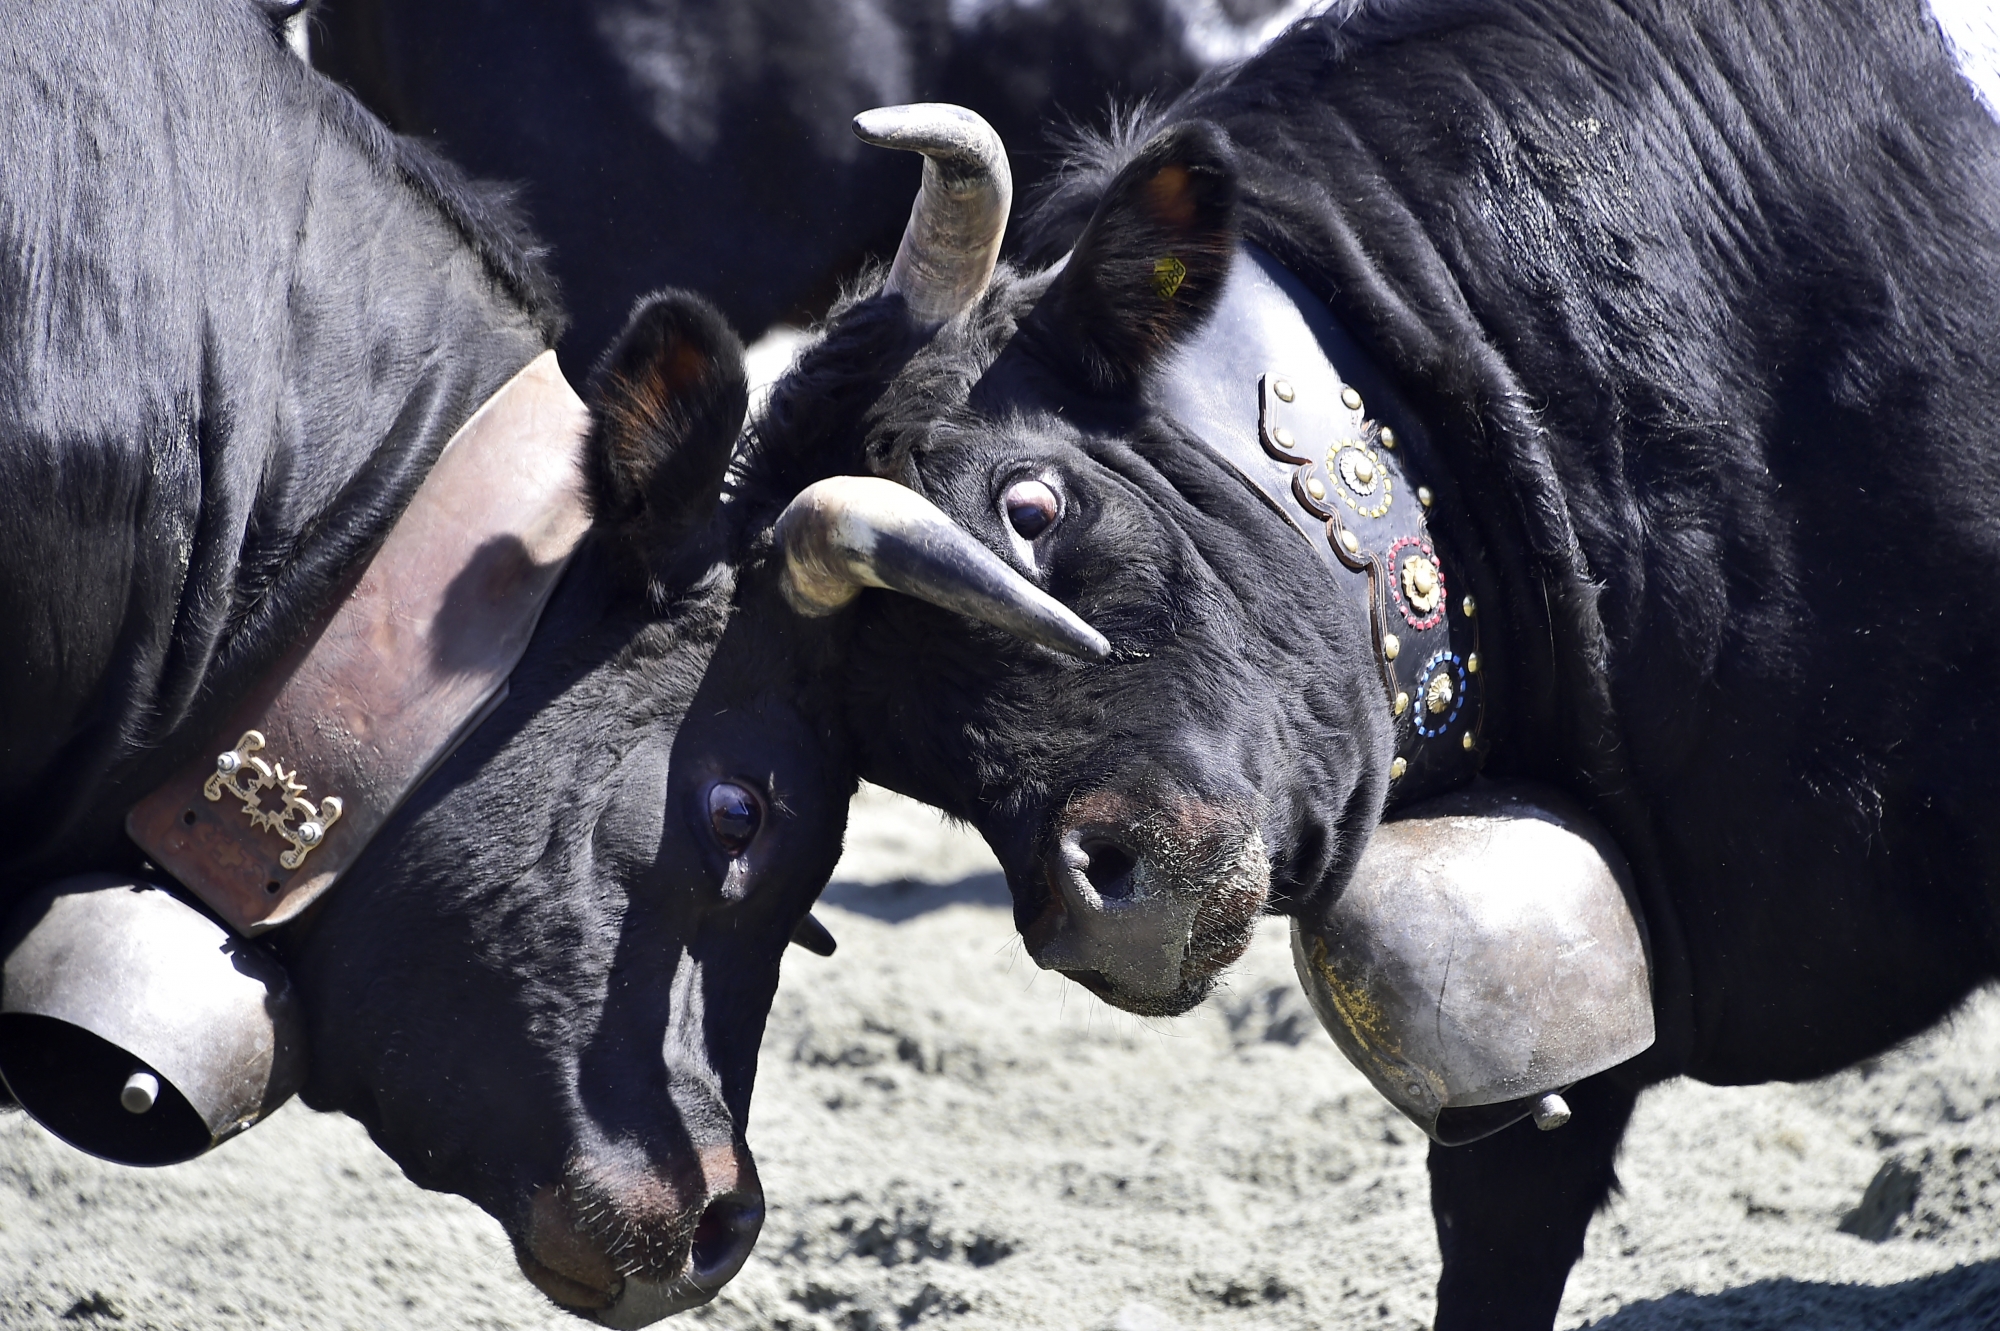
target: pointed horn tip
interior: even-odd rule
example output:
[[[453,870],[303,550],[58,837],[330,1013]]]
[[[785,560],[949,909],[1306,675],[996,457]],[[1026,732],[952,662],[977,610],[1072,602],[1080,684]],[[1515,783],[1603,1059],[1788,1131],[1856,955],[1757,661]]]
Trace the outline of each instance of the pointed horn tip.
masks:
[[[1108,659],[1112,653],[1111,645],[1103,635],[1091,626],[1079,620],[1061,644],[1052,644],[1069,654],[1086,660],[1101,661]]]
[[[1005,148],[997,133],[983,117],[965,107],[947,103],[914,103],[869,109],[854,116],[850,124],[857,138],[874,146],[967,158],[992,165],[1005,162]]]
[[[790,939],[791,943],[821,957],[831,957],[837,949],[837,942],[828,929],[809,912],[797,925]]]
[[[1066,655],[1100,662],[1113,654],[1108,640],[1072,610],[1031,583],[977,541],[927,498],[884,477],[841,475],[814,482],[795,496],[777,520],[774,533],[785,566],[781,586],[786,601],[801,614],[817,617],[848,605],[863,586],[886,588],[951,609]],[[922,551],[918,564],[910,563],[910,554]]]
[[[852,131],[858,139],[876,146],[893,146],[886,142],[904,122],[903,114],[905,107],[892,107],[875,108],[855,115],[851,122]]]

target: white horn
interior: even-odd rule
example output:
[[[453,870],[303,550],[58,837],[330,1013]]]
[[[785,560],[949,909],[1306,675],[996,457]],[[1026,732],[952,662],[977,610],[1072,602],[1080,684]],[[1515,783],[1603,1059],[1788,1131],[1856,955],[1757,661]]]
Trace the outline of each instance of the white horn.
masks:
[[[1011,170],[1003,143],[988,123],[971,110],[943,103],[920,103],[865,111],[852,121],[856,136],[871,144],[923,153],[925,159],[921,184],[884,291],[902,294],[914,320],[926,326],[940,325],[970,306],[988,286],[998,257],[1012,200]]]
[[[952,521],[941,509],[909,488],[879,477],[836,476],[813,483],[791,501],[776,524],[776,538],[785,560],[782,588],[791,607],[810,617],[830,614],[851,602],[865,585],[899,592],[992,625],[1027,640],[1079,657],[1101,659],[1110,654],[1107,640],[1065,606],[1042,591]]]

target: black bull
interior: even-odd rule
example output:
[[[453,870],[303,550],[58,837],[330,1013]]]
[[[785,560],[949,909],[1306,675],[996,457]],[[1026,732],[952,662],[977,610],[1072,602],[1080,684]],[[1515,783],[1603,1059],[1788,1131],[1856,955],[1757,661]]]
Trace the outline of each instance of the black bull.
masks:
[[[122,825],[127,808],[210,743],[246,687],[336,602],[347,576],[375,549],[458,426],[553,339],[559,319],[526,237],[503,208],[287,54],[278,31],[287,7],[161,2],[12,7],[0,28],[0,586],[9,645],[0,669],[0,913],[42,884],[89,870],[148,876]],[[400,811],[328,897],[273,935],[310,1018],[308,1104],[354,1115],[417,1184],[465,1194],[503,1222],[531,1279],[564,1306],[630,1326],[706,1299],[739,1267],[761,1222],[761,1197],[743,1135],[759,1036],[785,945],[836,858],[847,786],[834,737],[792,709],[794,655],[732,617],[732,579],[706,530],[746,400],[740,346],[707,305],[668,294],[636,316],[625,362],[606,362],[592,381],[600,418],[582,457],[595,523],[555,592],[503,705]]]
[[[1487,721],[1472,749],[1487,774],[1552,783],[1588,804],[1632,858],[1653,945],[1657,1043],[1644,1056],[1573,1089],[1574,1123],[1545,1135],[1524,1124],[1431,1157],[1443,1328],[1549,1325],[1638,1092],[1679,1073],[1719,1083],[1817,1077],[1930,1025],[2000,968],[2000,773],[1994,700],[2000,464],[2000,141],[1917,3],[1504,4],[1465,0],[1382,7],[1301,25],[1255,60],[1083,157],[1040,213],[1028,252],[1068,261],[1046,270],[968,270],[988,237],[932,242],[976,294],[937,325],[912,318],[947,287],[892,283],[847,303],[755,422],[737,506],[751,582],[787,589],[800,633],[845,655],[844,714],[862,774],[972,821],[1000,854],[1035,955],[1094,910],[1169,911],[1183,931],[1180,960],[1157,986],[1079,975],[1109,1000],[1157,1012],[1186,1007],[1240,949],[1260,906],[1298,915],[1338,895],[1387,807],[1413,720],[1382,692],[1378,639],[1317,554],[1159,402],[1203,372],[1174,356],[1203,326],[1247,242],[1301,281],[1407,403],[1440,462],[1432,529],[1451,568],[1481,566]],[[866,568],[885,545],[860,506],[785,509],[808,486],[844,472],[899,481],[1013,570],[1020,606],[1051,592],[1110,639],[1107,660],[1070,659],[925,603],[987,604]],[[1192,386],[1254,406],[1256,381]]]

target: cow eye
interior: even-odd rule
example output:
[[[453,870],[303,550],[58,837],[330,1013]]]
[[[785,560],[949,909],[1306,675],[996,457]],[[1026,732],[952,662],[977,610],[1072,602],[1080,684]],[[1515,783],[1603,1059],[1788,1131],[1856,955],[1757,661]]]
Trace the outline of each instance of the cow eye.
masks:
[[[1033,540],[1047,530],[1057,519],[1060,509],[1060,500],[1053,488],[1045,482],[1037,479],[1026,479],[1012,483],[1003,494],[1002,505],[1009,523],[1013,530],[1024,539]]]
[[[742,784],[727,780],[715,782],[708,790],[707,803],[710,829],[718,845],[731,857],[739,856],[757,836],[763,817],[763,802],[756,792]]]

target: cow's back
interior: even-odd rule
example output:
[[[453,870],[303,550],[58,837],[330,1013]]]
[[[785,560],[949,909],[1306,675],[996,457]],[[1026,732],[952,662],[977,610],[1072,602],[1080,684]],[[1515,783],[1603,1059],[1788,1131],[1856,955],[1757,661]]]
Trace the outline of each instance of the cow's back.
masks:
[[[244,2],[10,6],[0,47],[0,520],[0,620],[10,628],[0,662],[0,871],[10,892],[41,876],[131,854],[117,831],[126,805],[202,741],[244,682],[310,626],[400,509],[455,426],[546,343],[551,318],[528,261],[504,236],[477,235],[479,202],[442,168],[407,149],[283,49],[262,12]]]

